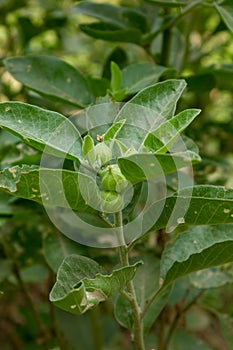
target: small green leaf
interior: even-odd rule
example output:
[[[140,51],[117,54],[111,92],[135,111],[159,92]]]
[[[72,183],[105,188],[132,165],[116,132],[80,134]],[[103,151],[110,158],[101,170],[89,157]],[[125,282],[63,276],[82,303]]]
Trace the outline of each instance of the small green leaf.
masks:
[[[94,307],[108,298],[115,292],[124,288],[133,277],[138,267],[141,263],[139,262],[131,266],[113,270],[111,274],[107,274],[103,268],[93,260],[86,257],[74,255],[69,255],[63,262],[58,271],[57,280],[50,294],[50,301],[60,308],[71,313],[77,314],[81,314]]]
[[[76,127],[65,117],[59,113],[50,111],[34,106],[20,102],[5,102],[0,104],[0,126],[11,132],[23,140],[24,142],[37,149],[56,156],[65,157],[79,162],[79,160],[82,156],[81,148],[82,146],[82,139]]]
[[[104,135],[104,141],[111,140],[116,138],[119,132],[125,123],[125,120],[123,120],[115,123],[108,129]]]
[[[111,77],[110,88],[112,93],[119,91],[121,89],[122,79],[122,75],[121,71],[119,67],[116,63],[112,61],[111,64]]]
[[[225,23],[228,28],[229,28],[232,33],[233,31],[233,5],[232,0],[221,0],[219,4],[217,3],[216,2],[215,6],[220,15],[222,19]]]
[[[7,58],[4,62],[6,68],[14,77],[16,79],[31,89],[35,90],[37,92],[50,98],[56,98],[56,102],[58,99],[62,102],[77,106],[84,107],[93,102],[93,98],[88,88],[87,82],[80,72],[67,63],[55,57],[45,56],[22,56]]]
[[[88,35],[89,35],[94,38],[114,42],[128,42],[136,44],[140,44],[141,40],[141,32],[137,29],[119,29],[119,27],[109,23],[99,22],[97,23],[85,24],[81,24],[80,27],[81,30]]]
[[[91,136],[89,135],[87,135],[84,137],[82,150],[83,154],[88,161],[92,164],[95,162],[96,158],[95,150],[94,147],[95,147],[94,142]]]
[[[176,280],[176,279],[195,271],[208,268],[214,266],[222,265],[233,261],[233,235],[232,233],[233,225],[219,225],[217,226],[208,226],[190,227],[188,231],[181,234],[176,238],[174,242],[167,244],[163,253],[161,263],[161,278],[163,281],[163,288]]]
[[[156,129],[149,134],[145,140],[144,145],[154,152],[159,153],[166,153],[177,138],[180,134],[195,118],[200,112],[201,110],[193,109],[183,111],[174,117],[168,120],[163,123]]]

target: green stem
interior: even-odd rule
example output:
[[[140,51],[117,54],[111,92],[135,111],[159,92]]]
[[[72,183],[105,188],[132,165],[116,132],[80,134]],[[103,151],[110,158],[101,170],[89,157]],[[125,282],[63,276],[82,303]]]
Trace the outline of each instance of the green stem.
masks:
[[[135,290],[132,280],[127,285],[128,297],[124,297],[130,302],[132,311],[134,324],[133,336],[133,340],[138,350],[145,350],[145,347],[143,333],[143,321],[140,307],[138,304]],[[118,236],[119,250],[118,248],[121,265],[124,267],[130,266],[127,245],[125,241],[122,220],[122,215],[121,211],[114,214],[115,220],[115,227],[118,227]],[[125,296],[124,293],[121,295]]]
[[[159,33],[163,32],[168,29],[172,28],[174,26],[189,12],[195,7],[202,3],[202,0],[197,0],[195,1],[194,1],[185,7],[184,9],[179,15],[172,19],[168,22],[164,23],[159,29],[154,32],[148,34],[143,37],[143,42],[151,42]]]

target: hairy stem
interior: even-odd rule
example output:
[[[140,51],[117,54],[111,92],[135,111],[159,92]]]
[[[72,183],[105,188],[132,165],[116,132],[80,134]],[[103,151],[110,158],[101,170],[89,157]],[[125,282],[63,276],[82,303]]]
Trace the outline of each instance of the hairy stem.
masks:
[[[127,284],[128,296],[129,297],[125,297],[124,293],[121,294],[129,301],[132,310],[134,325],[133,336],[133,340],[138,350],[145,350],[145,347],[143,335],[143,321],[140,307],[138,304],[134,286],[132,280]],[[122,213],[118,211],[115,215],[115,227],[118,227],[118,231],[119,255],[122,267],[126,267],[129,266],[129,256],[126,242],[125,241],[122,220]]]

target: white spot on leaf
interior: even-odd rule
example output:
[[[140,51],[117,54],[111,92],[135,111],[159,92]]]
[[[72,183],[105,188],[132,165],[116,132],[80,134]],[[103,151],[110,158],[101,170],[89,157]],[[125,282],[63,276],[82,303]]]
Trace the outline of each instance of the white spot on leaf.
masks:
[[[70,308],[70,309],[74,309],[78,306],[74,304],[75,305],[71,305]]]
[[[5,108],[6,113],[7,112],[11,110],[11,106],[10,108],[9,106]]]
[[[230,211],[230,209],[224,208],[224,213],[229,213]]]
[[[180,224],[186,223],[185,222],[185,221],[184,217],[181,217],[177,219],[177,223]]]

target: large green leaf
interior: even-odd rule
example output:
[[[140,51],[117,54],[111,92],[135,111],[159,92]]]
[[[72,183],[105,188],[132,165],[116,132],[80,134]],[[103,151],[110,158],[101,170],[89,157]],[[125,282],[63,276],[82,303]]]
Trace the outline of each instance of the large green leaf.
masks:
[[[172,196],[158,202],[153,205],[150,210],[156,212],[162,205],[164,209],[159,219],[154,226],[156,228],[166,227],[176,205],[177,205],[177,209],[174,214],[170,223],[171,226],[179,224],[196,225],[213,225],[227,223],[233,223],[233,189],[227,189],[221,186],[203,185],[197,185],[197,186],[185,188],[179,191]],[[182,212],[182,218],[180,215]]]
[[[4,63],[7,69],[15,78],[28,87],[46,96],[72,105],[84,107],[93,102],[93,98],[90,93],[85,79],[79,71],[67,63],[55,57],[45,56],[20,56],[9,58],[4,60]]]
[[[98,19],[106,23],[113,24],[118,27],[123,29],[124,28],[136,28],[141,31],[145,32],[147,27],[147,23],[146,18],[143,14],[136,10],[121,6],[114,6],[110,4],[104,3],[96,3],[85,1],[83,1],[75,7],[75,8],[80,12]]]
[[[175,111],[177,102],[183,91],[186,85],[185,80],[166,80],[166,81],[153,85],[142,90],[128,102],[124,106],[117,115],[115,121],[125,119],[126,123],[118,135],[118,139],[122,139],[132,143],[140,149],[149,133],[157,128],[168,119],[173,118]]]
[[[139,182],[157,178],[176,171],[181,168],[189,166],[193,163],[199,162],[201,160],[197,154],[190,151],[185,151],[187,152],[172,154],[149,154],[145,153],[139,154],[134,154],[130,156],[123,158],[118,158],[118,163],[124,176],[132,183],[135,184]]]
[[[111,274],[106,274],[106,271],[95,261],[86,257],[74,255],[69,255],[63,262],[58,271],[57,280],[50,294],[50,301],[60,308],[71,313],[77,314],[81,314],[94,307],[108,298],[115,292],[124,288],[133,277],[138,267],[141,263],[139,262],[131,266],[113,270]]]
[[[40,168],[36,166],[30,166],[24,165],[21,167],[18,166],[7,168],[0,172],[0,188],[10,194],[23,198],[35,201],[46,206],[57,206],[66,208],[70,208],[83,211],[88,211],[91,209],[86,204],[80,192],[79,183],[78,183],[80,174],[76,172],[65,170]]]
[[[225,23],[228,28],[229,28],[232,33],[233,31],[233,5],[232,0],[224,0],[219,3],[216,3],[215,6],[219,13],[222,19]]]
[[[163,253],[161,261],[161,278],[163,282],[163,287],[170,284],[178,278],[195,271],[208,268],[212,266],[216,266],[228,263],[233,261],[233,225],[218,225],[216,226],[206,226],[192,227],[186,232],[182,233],[171,243],[167,244]]]
[[[34,106],[20,102],[5,102],[0,104],[0,126],[11,132],[22,139],[26,143],[35,148],[41,151],[45,150],[45,152],[57,156],[66,157],[70,159],[78,161],[82,156],[81,148],[82,142],[80,135],[77,129],[69,120],[59,113],[50,111]]]
[[[173,195],[167,197],[162,199],[158,198],[159,192],[159,187],[155,188],[154,194],[151,189],[147,195],[149,204],[142,210],[139,201],[139,205],[131,215],[129,224],[125,228],[125,234],[129,242],[130,241],[140,239],[142,235],[152,229],[157,230],[162,228],[166,228],[167,232],[171,232],[179,225],[214,225],[226,223],[233,223],[233,190],[225,188],[221,186],[201,185],[200,186],[188,187],[181,189]],[[183,178],[177,177],[178,181],[183,181]],[[182,188],[182,183],[180,183],[178,188]],[[138,214],[138,210],[140,210],[140,215]],[[165,197],[164,193],[161,194]]]
[[[117,26],[114,25],[109,23],[98,22],[96,23],[86,24],[82,24],[80,25],[80,29],[85,33],[97,39],[100,39],[108,41],[117,42],[128,42],[138,44],[140,44],[141,40],[141,32],[137,29],[130,28],[122,29]]]

